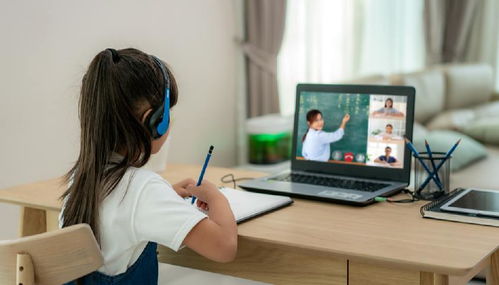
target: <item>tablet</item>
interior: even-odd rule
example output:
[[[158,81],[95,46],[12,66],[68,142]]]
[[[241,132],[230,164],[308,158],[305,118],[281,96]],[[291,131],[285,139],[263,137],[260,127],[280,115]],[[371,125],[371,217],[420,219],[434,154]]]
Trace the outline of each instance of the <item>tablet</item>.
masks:
[[[499,191],[495,190],[475,189],[467,189],[450,200],[444,204],[441,208],[441,210],[460,213],[471,214],[495,217],[499,217]]]

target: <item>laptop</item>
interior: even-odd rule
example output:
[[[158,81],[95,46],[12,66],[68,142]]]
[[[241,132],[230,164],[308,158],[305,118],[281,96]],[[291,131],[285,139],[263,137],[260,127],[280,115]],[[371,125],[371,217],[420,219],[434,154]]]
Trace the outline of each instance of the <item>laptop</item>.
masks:
[[[241,188],[256,192],[285,195],[310,199],[360,205],[371,204],[377,196],[390,196],[407,187],[410,181],[411,154],[404,141],[404,136],[412,140],[414,116],[415,88],[402,86],[299,84],[297,88],[290,170],[266,177],[245,181],[239,184]]]

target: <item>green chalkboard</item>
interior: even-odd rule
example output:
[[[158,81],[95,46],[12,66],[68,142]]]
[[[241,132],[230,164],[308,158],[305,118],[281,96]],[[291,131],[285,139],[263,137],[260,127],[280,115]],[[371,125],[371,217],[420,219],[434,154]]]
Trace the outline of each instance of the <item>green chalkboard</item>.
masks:
[[[312,109],[317,109],[321,111],[324,119],[325,125],[323,130],[327,132],[332,132],[337,130],[344,115],[348,113],[351,117],[346,127],[344,136],[341,140],[331,144],[331,152],[339,151],[343,154],[351,152],[355,155],[361,154],[367,156],[368,122],[370,98],[370,94],[329,93],[317,92],[302,92],[300,97],[297,145],[297,156],[302,157],[302,137],[308,129],[306,118],[307,112]]]

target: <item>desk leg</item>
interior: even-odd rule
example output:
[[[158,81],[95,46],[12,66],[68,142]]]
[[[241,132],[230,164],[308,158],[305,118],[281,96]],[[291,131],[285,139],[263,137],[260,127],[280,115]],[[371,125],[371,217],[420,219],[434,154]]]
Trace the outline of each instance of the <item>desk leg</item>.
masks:
[[[423,285],[448,285],[450,284],[448,275],[443,275],[435,273],[421,272],[421,280],[420,284]],[[464,283],[462,284],[466,284],[468,283]]]
[[[447,275],[443,275],[434,273],[434,281],[433,285],[448,285],[449,283],[449,276]]]
[[[394,268],[384,265],[370,264],[349,260],[349,285],[396,285],[400,284],[413,285],[449,285],[449,276],[428,272],[420,272],[413,270],[398,268]]]
[[[486,284],[489,285],[499,285],[499,251],[494,252],[490,257],[490,265],[487,271],[486,280]]]
[[[36,234],[42,233],[47,231],[46,220],[46,212],[47,211],[28,207],[21,207],[20,226],[20,237],[35,235]]]

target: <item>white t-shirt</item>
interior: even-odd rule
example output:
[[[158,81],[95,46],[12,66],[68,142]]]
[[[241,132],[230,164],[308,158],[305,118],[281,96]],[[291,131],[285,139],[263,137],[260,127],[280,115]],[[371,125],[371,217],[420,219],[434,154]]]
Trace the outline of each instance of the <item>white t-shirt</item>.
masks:
[[[338,141],[342,138],[344,134],[344,129],[340,128],[334,132],[325,132],[321,130],[317,130],[310,128],[308,131],[302,147],[302,154],[305,159],[309,160],[324,161],[328,161],[330,157],[331,152],[330,147],[330,143]]]
[[[138,258],[149,241],[164,245],[176,251],[180,248],[186,236],[196,224],[207,216],[177,194],[169,183],[159,175],[151,171],[145,169],[130,167],[114,190],[104,200],[100,207],[99,218],[101,252],[104,258],[104,265],[98,271],[111,276],[125,272]]]

